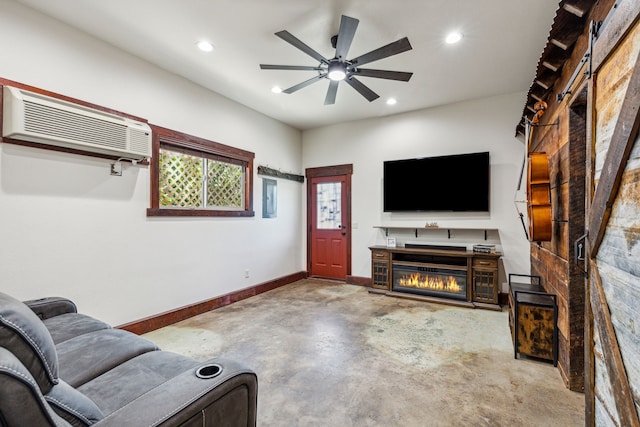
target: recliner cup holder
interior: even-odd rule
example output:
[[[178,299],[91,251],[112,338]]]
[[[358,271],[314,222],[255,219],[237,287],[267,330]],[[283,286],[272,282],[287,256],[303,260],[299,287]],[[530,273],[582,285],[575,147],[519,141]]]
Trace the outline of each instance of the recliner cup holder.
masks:
[[[195,373],[198,378],[204,379],[208,379],[213,378],[221,374],[223,369],[221,365],[217,364],[208,364],[202,366],[197,369]]]

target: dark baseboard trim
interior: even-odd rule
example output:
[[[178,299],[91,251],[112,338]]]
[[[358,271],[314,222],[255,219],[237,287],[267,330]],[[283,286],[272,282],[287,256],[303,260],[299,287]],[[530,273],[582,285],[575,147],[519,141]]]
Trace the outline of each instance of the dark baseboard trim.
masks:
[[[303,279],[308,277],[307,271],[302,271],[290,275],[281,277],[270,281],[214,298],[189,305],[118,326],[117,328],[129,331],[138,334],[143,334],[186,319],[251,297]]]
[[[349,284],[364,286],[369,287],[371,286],[371,279],[367,277],[352,276],[348,275],[346,277],[346,283]]]

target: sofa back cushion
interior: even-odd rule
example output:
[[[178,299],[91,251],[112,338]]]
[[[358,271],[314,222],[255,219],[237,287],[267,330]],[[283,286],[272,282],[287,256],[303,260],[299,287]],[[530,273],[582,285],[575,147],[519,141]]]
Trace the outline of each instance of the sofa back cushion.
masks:
[[[15,426],[32,426],[71,427],[71,424],[58,416],[45,400],[37,383],[30,373],[12,353],[5,348],[0,347],[0,402],[0,425]]]
[[[49,331],[37,315],[22,302],[0,291],[0,346],[5,348],[15,355],[29,372],[38,385],[42,393],[46,394],[58,381],[58,359],[55,346]]]
[[[54,386],[48,394],[44,396],[46,400],[57,414],[75,427],[88,427],[105,417],[93,401],[60,379],[58,384]]]

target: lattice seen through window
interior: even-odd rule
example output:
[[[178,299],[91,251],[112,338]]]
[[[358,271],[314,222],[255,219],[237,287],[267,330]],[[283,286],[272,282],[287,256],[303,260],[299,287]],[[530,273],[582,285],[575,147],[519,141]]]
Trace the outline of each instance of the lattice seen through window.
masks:
[[[243,166],[209,158],[170,150],[161,148],[159,159],[159,201],[161,207],[192,208],[217,209],[243,209],[244,193],[244,170]],[[202,172],[206,170],[206,176]]]

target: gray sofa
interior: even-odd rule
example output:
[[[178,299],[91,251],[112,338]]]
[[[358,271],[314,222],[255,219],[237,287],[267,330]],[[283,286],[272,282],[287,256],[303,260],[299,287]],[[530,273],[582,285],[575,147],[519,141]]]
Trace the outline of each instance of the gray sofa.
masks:
[[[0,292],[0,426],[170,426],[256,426],[257,380],[255,373],[234,361],[219,359],[202,362],[174,353],[161,350],[149,340],[123,330],[113,328],[100,320],[78,313],[75,304],[64,298],[48,298],[23,302]]]

